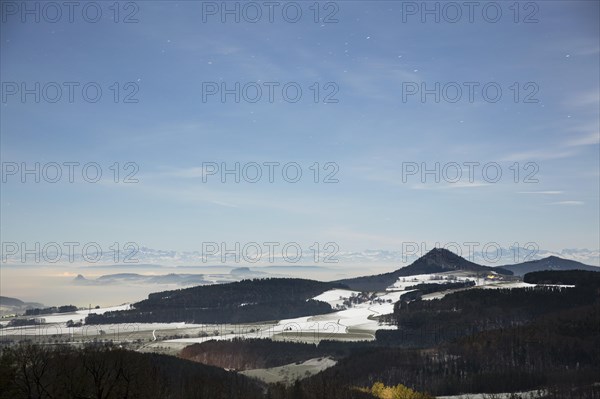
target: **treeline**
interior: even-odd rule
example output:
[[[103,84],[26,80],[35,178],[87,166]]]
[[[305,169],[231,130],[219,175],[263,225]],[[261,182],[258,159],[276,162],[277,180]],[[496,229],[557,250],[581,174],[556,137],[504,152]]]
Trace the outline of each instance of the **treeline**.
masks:
[[[399,300],[405,302],[414,300],[419,299],[424,295],[449,290],[461,289],[475,286],[475,281],[467,281],[460,282],[440,283],[425,283],[417,284],[412,286],[406,287],[406,290],[414,290],[406,293],[400,296]]]
[[[15,327],[30,326],[42,324],[41,322],[35,319],[11,319],[6,326],[7,327]],[[4,325],[0,325],[0,329],[4,327]]]
[[[134,352],[107,346],[76,349],[66,346],[61,346],[54,348],[24,345],[13,348],[4,348],[0,353],[0,399],[57,398],[91,398],[114,399],[143,398],[148,399],[185,398],[246,399],[263,398],[263,388],[257,383],[239,374],[169,356]]]
[[[199,308],[173,308],[149,310],[143,310],[133,309],[124,311],[108,312],[100,315],[96,314],[91,314],[84,319],[86,324],[138,323],[165,322],[208,323],[213,324],[246,323],[276,320],[329,313],[333,311],[330,305],[323,302],[311,300],[287,300],[287,301],[253,304],[243,306],[229,305],[218,308],[203,309]]]
[[[600,287],[600,272],[593,271],[573,270],[569,270],[565,271],[540,271],[528,273],[523,277],[524,282],[532,284],[550,284],[575,285],[582,288],[591,287]]]
[[[55,307],[39,308],[27,309],[25,313],[26,316],[32,316],[49,314],[56,313],[65,313],[74,312],[78,310],[77,306],[71,305],[65,305],[63,306]]]

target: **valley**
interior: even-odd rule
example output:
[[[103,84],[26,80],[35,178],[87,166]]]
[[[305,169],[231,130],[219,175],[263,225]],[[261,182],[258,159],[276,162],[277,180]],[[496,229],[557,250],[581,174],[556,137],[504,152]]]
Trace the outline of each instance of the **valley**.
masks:
[[[366,283],[378,285],[382,280],[379,276],[327,283],[298,279],[263,279],[194,287],[152,294],[146,300],[106,308],[82,309],[70,312],[3,318],[1,322],[0,341],[4,346],[10,347],[24,343],[36,343],[48,348],[66,346],[83,350],[91,345],[108,345],[146,354],[159,354],[187,358],[210,365],[238,371],[250,378],[272,386],[296,386],[300,380],[309,383],[328,370],[338,368],[367,350],[376,353],[387,347],[392,351],[409,351],[419,348],[447,351],[446,345],[466,337],[492,331],[503,326],[523,325],[551,311],[583,305],[575,294],[581,282],[570,274],[556,282],[553,274],[545,279],[513,276],[507,270],[478,267],[448,251],[435,250],[418,260],[406,270],[394,272],[399,277],[383,290],[365,291],[358,289]],[[437,317],[421,315],[444,304],[445,299],[452,299],[453,303],[471,303],[469,312],[447,317],[441,307]],[[476,310],[472,306],[488,299],[498,303],[497,298],[504,298],[507,313],[499,313],[493,308]],[[277,361],[260,361],[270,350],[270,345],[283,345],[277,350],[283,357]],[[542,295],[548,295],[544,307],[558,300],[556,308],[543,310],[536,305]],[[202,357],[194,353],[203,353],[205,344],[215,348]],[[19,325],[18,320],[35,323],[31,325]],[[297,317],[271,317],[275,314],[290,315]],[[240,353],[236,364],[231,355]],[[243,352],[236,348],[244,343]],[[272,307],[275,300],[280,306]],[[594,277],[600,273],[590,271]],[[150,317],[156,321],[145,322]]]

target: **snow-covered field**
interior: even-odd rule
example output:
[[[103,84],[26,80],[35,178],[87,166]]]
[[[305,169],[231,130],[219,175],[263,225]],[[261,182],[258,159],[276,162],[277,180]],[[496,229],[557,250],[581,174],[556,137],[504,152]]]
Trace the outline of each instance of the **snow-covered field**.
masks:
[[[359,293],[358,291],[347,290],[341,289],[334,289],[325,292],[313,298],[315,300],[321,301],[325,302],[329,304],[334,308],[339,305],[340,306],[343,304],[344,300],[349,298],[353,294],[355,295]]]

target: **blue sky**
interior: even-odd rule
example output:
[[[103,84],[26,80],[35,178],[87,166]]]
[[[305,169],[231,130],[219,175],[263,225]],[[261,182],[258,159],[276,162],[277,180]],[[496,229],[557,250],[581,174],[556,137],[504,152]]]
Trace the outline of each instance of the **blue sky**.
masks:
[[[515,23],[511,2],[499,2],[503,13],[498,23],[489,23],[477,9],[472,24],[464,16],[457,24],[403,14],[403,1],[337,1],[336,23],[314,22],[310,2],[297,2],[304,14],[296,24],[285,21],[276,9],[274,22],[219,21],[219,15],[202,18],[203,2],[136,1],[135,23],[114,22],[107,3],[100,2],[104,17],[96,23],[86,22],[76,10],[74,22],[21,21],[19,16],[3,14],[0,62],[4,96],[9,83],[95,82],[104,90],[98,103],[85,102],[76,88],[74,101],[35,102],[32,97],[8,96],[1,106],[1,154],[3,163],[96,162],[103,168],[103,179],[94,185],[76,177],[75,183],[22,182],[12,175],[2,185],[2,242],[137,242],[140,246],[185,251],[199,250],[202,242],[337,242],[341,250],[398,249],[402,242],[497,242],[507,247],[513,243],[535,242],[544,249],[583,248],[599,249],[599,189],[599,2],[587,1],[541,1],[529,10],[522,1],[520,19],[533,10],[538,23]],[[304,177],[295,185],[277,177],[274,183],[222,183],[217,176],[201,177],[206,163],[298,162]],[[287,103],[276,89],[275,102],[220,101],[216,95],[203,102],[203,81],[228,84],[258,82],[297,83],[303,90],[302,99]],[[487,183],[476,168],[475,181],[437,182],[413,176],[402,182],[402,164],[497,163],[504,173],[498,183]],[[486,102],[477,89],[473,103],[464,97],[456,103],[412,96],[403,101],[403,90],[408,82],[434,87],[436,82],[478,82],[480,87],[491,82],[504,90],[499,102]],[[137,184],[112,183],[110,164],[132,162],[138,165]],[[338,164],[337,184],[313,183],[310,165]],[[119,81],[121,95],[128,93],[123,86],[131,81],[138,86],[137,103],[114,103],[109,86]],[[310,86],[316,82],[323,92],[328,81],[338,88],[337,103],[314,103]],[[534,163],[536,183],[523,183],[526,163]],[[521,99],[515,103],[510,86],[519,83]],[[514,183],[511,167],[517,161],[522,172]],[[521,101],[534,87],[533,104]],[[121,2],[121,16],[134,9]]]

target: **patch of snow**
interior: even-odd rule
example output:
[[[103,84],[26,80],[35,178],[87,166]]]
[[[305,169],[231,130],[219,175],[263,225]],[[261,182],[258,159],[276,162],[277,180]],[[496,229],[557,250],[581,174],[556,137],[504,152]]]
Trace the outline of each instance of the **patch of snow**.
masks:
[[[339,307],[343,305],[344,300],[348,299],[352,294],[359,294],[359,292],[350,290],[340,289],[332,289],[321,294],[311,299],[328,303],[330,305],[334,308],[339,305]]]
[[[523,282],[518,281],[516,282],[496,282],[484,285],[483,285],[479,288],[488,289],[506,289],[521,288],[525,288],[536,287],[536,284],[531,284]]]

